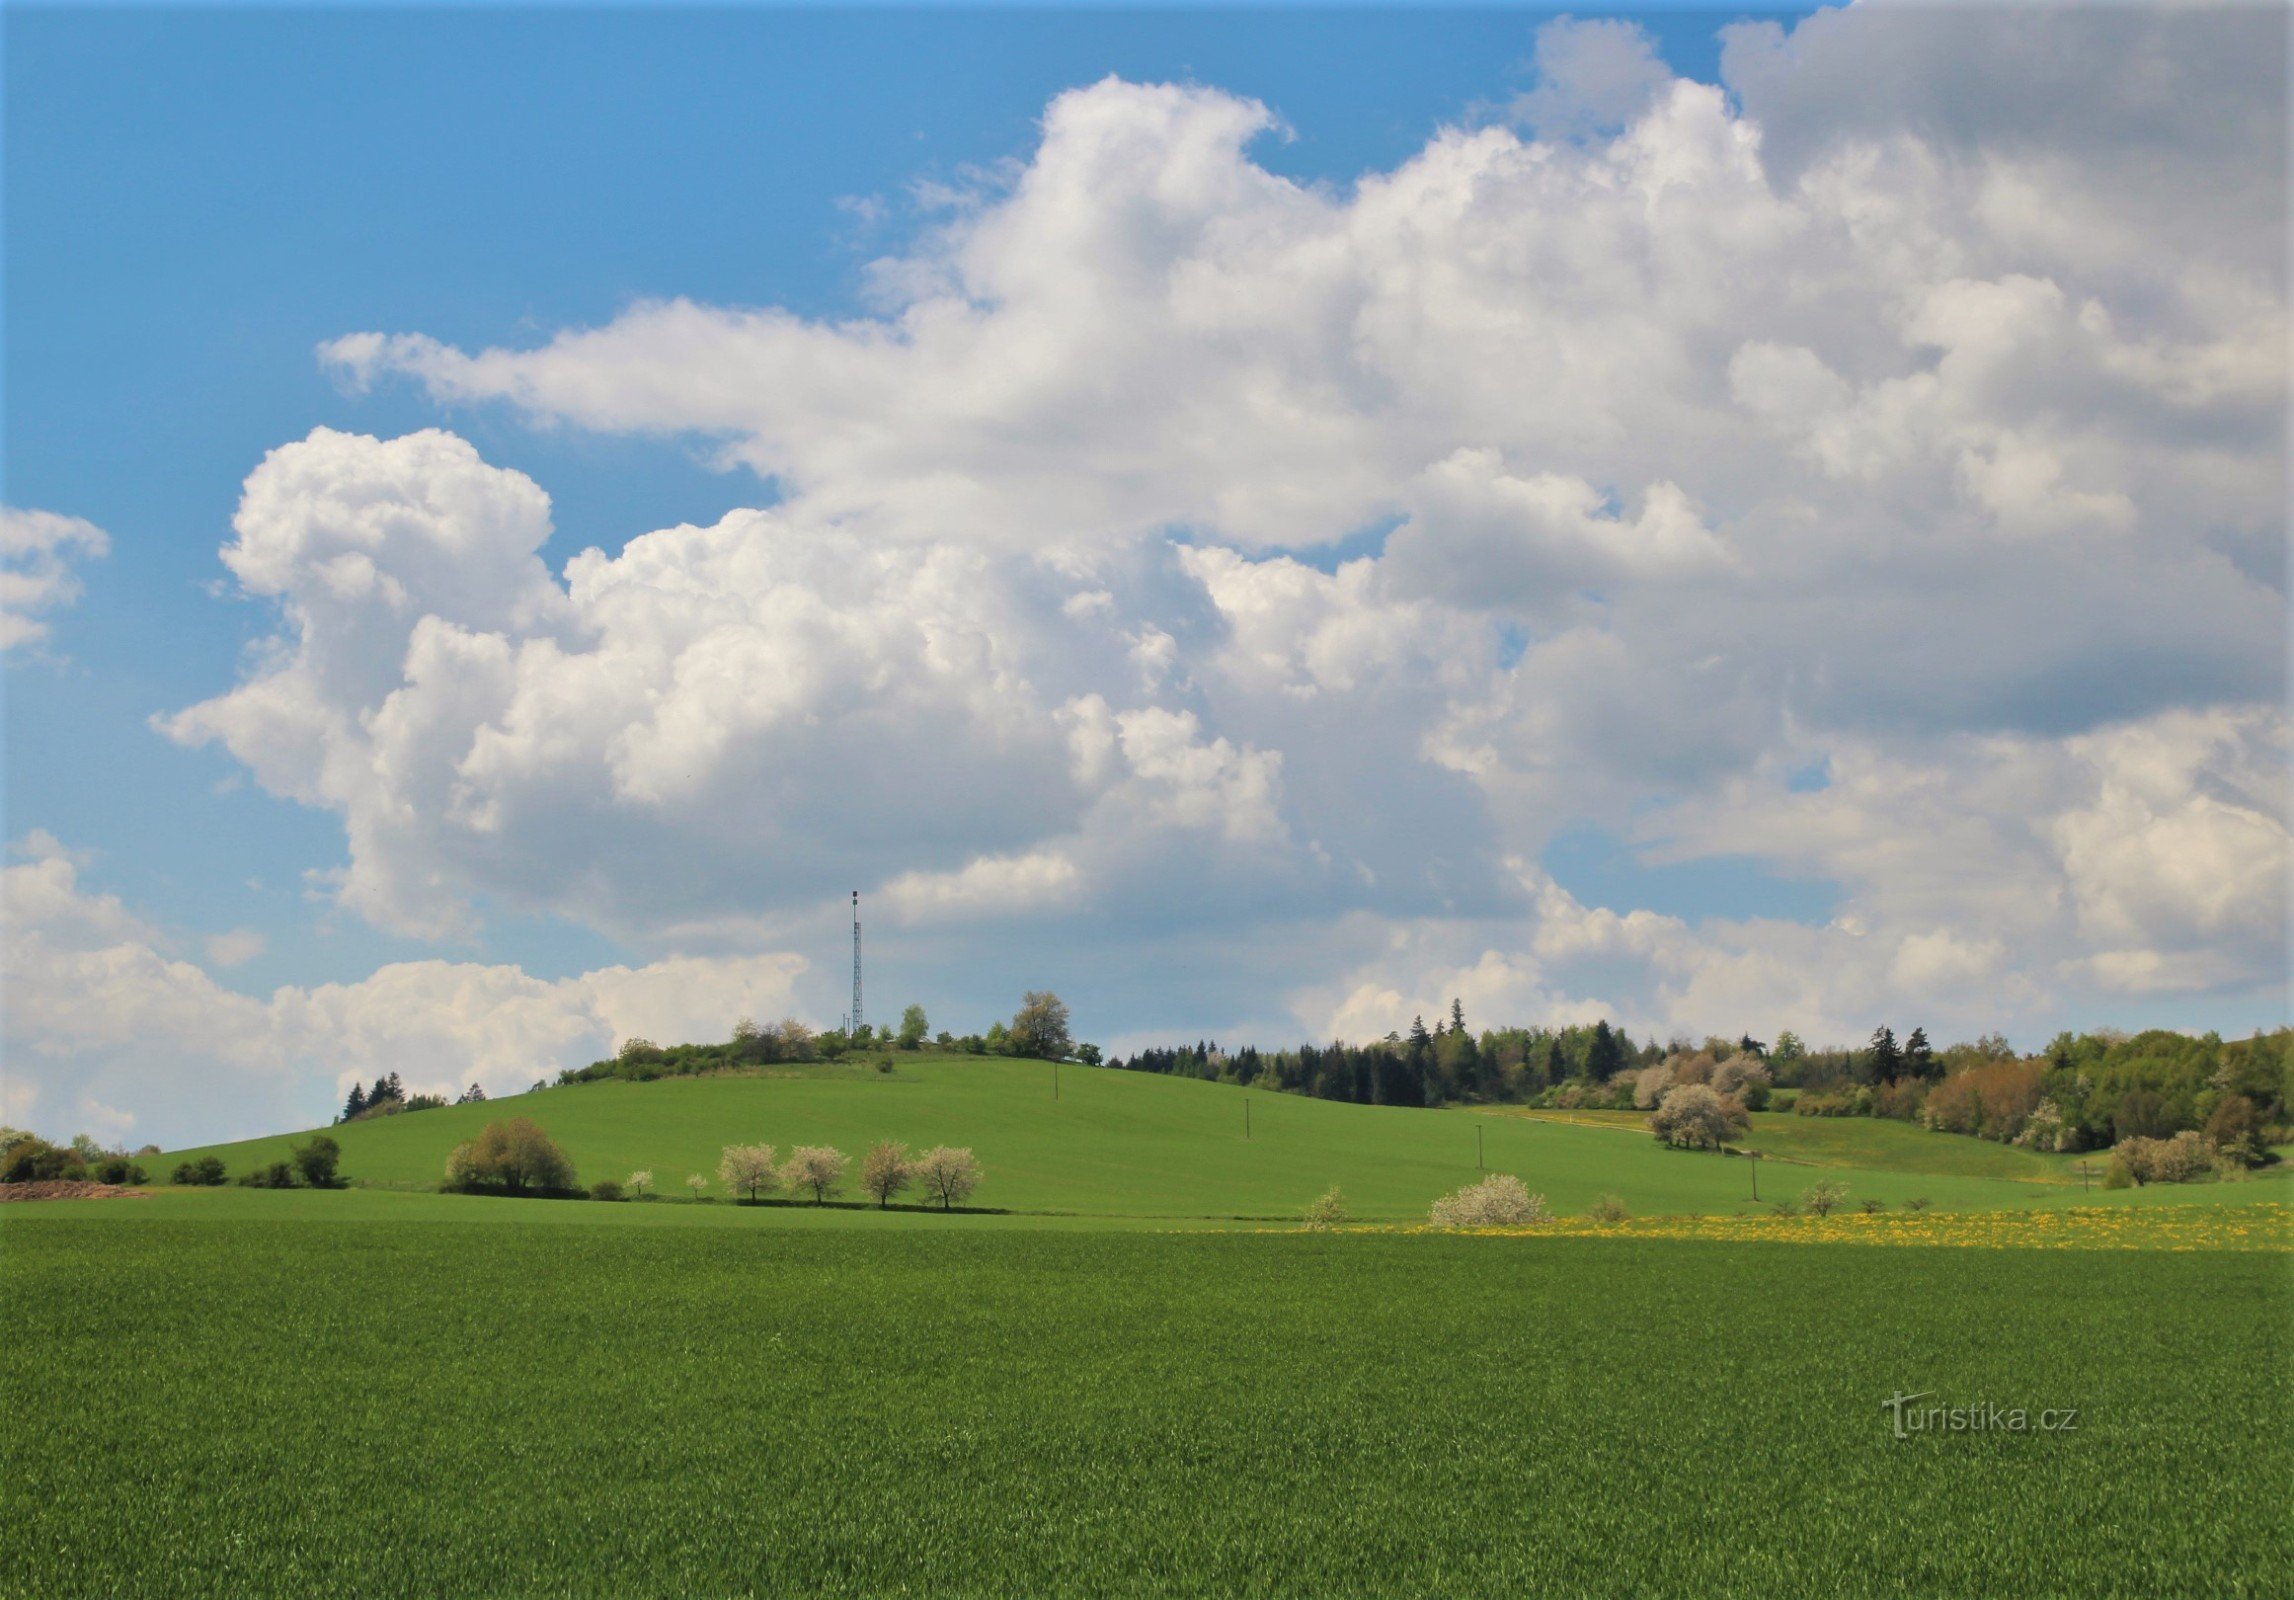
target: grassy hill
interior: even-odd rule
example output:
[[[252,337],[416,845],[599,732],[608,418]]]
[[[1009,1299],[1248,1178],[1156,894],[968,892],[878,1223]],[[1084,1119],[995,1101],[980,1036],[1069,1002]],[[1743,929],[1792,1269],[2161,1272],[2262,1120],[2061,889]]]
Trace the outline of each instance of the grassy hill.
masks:
[[[856,1156],[878,1138],[971,1146],[988,1174],[975,1203],[1021,1212],[1155,1220],[1288,1217],[1334,1182],[1364,1220],[1420,1217],[1433,1198],[1475,1178],[1477,1126],[1486,1169],[1515,1173],[1565,1211],[1615,1192],[1638,1214],[1751,1210],[1747,1162],[1659,1148],[1630,1116],[1554,1120],[1503,1107],[1433,1111],[1353,1106],[1152,1075],[1064,1066],[1055,1100],[1050,1066],[995,1058],[914,1056],[886,1075],[864,1065],[813,1068],[772,1075],[579,1085],[335,1128],[353,1183],[413,1189],[436,1185],[452,1148],[494,1117],[530,1116],[569,1152],[585,1182],[650,1168],[663,1195],[683,1196],[686,1173],[714,1174],[720,1148],[731,1142],[830,1143]],[[1760,1170],[1763,1199],[1796,1193],[1820,1176],[1845,1179],[1854,1198],[1928,1197],[1937,1207],[1986,1210],[2090,1200],[2068,1176],[2068,1161],[1884,1122],[1760,1117],[1752,1141],[1777,1156]],[[285,1155],[296,1134],[173,1153],[153,1166],[166,1170],[184,1155],[218,1154],[234,1174]]]

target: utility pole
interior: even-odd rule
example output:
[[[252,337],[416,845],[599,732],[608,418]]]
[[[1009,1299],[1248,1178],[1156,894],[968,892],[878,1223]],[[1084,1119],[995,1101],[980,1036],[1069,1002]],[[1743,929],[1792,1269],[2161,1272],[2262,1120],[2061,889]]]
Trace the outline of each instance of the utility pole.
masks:
[[[855,889],[852,893],[852,998],[848,1036],[856,1038],[863,1024],[862,999],[862,953],[859,891]]]
[[[1757,1184],[1757,1166],[1762,1154],[1756,1150],[1748,1150],[1745,1153],[1750,1164],[1752,1176],[1752,1200],[1757,1203],[1759,1199]]]
[[[1059,1070],[1059,1061],[1055,1059],[1051,1062],[1054,1091],[1054,1098],[1056,1102],[1060,1097]]]
[[[1251,1139],[1251,1119],[1250,1102],[1246,1094],[1243,1100],[1243,1108],[1245,1112],[1245,1131],[1246,1143]]]
[[[1475,1126],[1476,1132],[1477,1156],[1477,1170],[1486,1170],[1483,1149],[1483,1125],[1477,1122]]]

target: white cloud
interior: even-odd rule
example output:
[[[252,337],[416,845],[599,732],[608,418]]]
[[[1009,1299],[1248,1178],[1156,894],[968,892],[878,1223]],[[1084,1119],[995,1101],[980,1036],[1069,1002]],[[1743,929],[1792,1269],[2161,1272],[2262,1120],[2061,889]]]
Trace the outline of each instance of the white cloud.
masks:
[[[267,788],[343,818],[343,902],[384,927],[442,935],[489,902],[565,915],[660,948],[706,926],[752,946],[851,884],[882,887],[914,927],[1018,915],[1121,946],[1187,917],[1350,930],[1300,956],[1287,981],[1303,1016],[1355,1025],[1473,975],[1492,1006],[1628,1008],[1655,1026],[1843,1028],[1920,997],[1976,1026],[2134,993],[2269,997],[2284,975],[2284,556],[2285,320],[2282,17],[2226,13],[1919,14],[1861,8],[1729,31],[1725,87],[1675,80],[1626,23],[1553,24],[1514,126],[1440,129],[1410,159],[1344,187],[1295,184],[1250,159],[1274,113],[1216,89],[1102,82],[1053,101],[1037,147],[875,273],[881,314],[828,323],[782,311],[654,301],[527,349],[456,350],[422,334],[351,333],[323,353],[343,375],[609,432],[692,434],[777,485],[778,503],[543,566],[547,500],[447,434],[384,442],[320,430],[257,469],[226,562],[284,614],[282,638],[244,683],[165,724],[231,750]],[[1735,855],[1842,887],[1829,926],[1579,905],[1521,862],[1578,822],[1622,831],[1649,860]],[[1818,757],[1832,780],[1812,795],[1786,779]]]
[[[73,564],[76,559],[97,559],[109,554],[110,543],[106,532],[86,520],[43,510],[0,507],[0,652],[38,645],[48,637],[50,625],[36,614],[67,606],[79,597],[83,586]]]
[[[236,929],[210,936],[203,942],[209,963],[218,968],[229,969],[244,965],[262,955],[268,948],[268,939],[255,929]]]
[[[669,1040],[725,1037],[741,1014],[776,1016],[794,1010],[792,988],[806,962],[789,954],[667,958],[639,968],[615,966],[549,982],[512,967],[431,960],[394,963],[357,982],[279,987],[265,1000],[224,989],[201,967],[167,953],[165,935],[126,912],[116,897],[87,893],[71,858],[51,839],[32,837],[0,878],[10,993],[4,1024],[7,1079],[0,1109],[19,1120],[68,1100],[80,1125],[110,1136],[134,1125],[139,1135],[177,1144],[307,1124],[327,1116],[351,1083],[397,1070],[411,1089],[452,1094],[472,1082],[501,1093],[610,1053],[631,1036]]]

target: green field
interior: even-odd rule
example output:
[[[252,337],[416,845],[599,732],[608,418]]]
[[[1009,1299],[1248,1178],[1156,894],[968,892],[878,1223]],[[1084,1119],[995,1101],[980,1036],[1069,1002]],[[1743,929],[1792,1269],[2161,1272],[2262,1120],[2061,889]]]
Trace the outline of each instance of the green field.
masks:
[[[733,1142],[832,1143],[855,1156],[879,1138],[972,1146],[988,1175],[975,1203],[1017,1212],[1147,1220],[1294,1218],[1309,1199],[1337,1182],[1357,1215],[1369,1219],[1422,1218],[1432,1199],[1476,1177],[1477,1129],[1487,1169],[1514,1173],[1566,1211],[1613,1192],[1641,1214],[1754,1210],[1746,1161],[1661,1148],[1625,1116],[1620,1127],[1533,1119],[1511,1108],[1421,1110],[1355,1106],[1166,1077],[1066,1066],[1056,1101],[1048,1065],[980,1057],[903,1057],[893,1075],[853,1066],[772,1077],[719,1077],[582,1085],[339,1127],[344,1173],[356,1184],[434,1188],[452,1147],[495,1116],[530,1115],[568,1151],[585,1182],[651,1168],[662,1193],[681,1197],[686,1173],[714,1174],[720,1148]],[[2158,1198],[2158,1191],[2082,1194],[2069,1161],[1883,1121],[1760,1117],[1753,1142],[1779,1156],[1760,1172],[1764,1199],[1795,1193],[1821,1176],[1846,1180],[1853,1196],[1890,1202],[1924,1195],[1940,1208],[1985,1210]],[[291,1136],[187,1152],[220,1155],[234,1173],[286,1156]],[[2280,1189],[2208,1184],[2177,1187],[2175,1199],[2251,1199]],[[148,1162],[160,1177],[184,1152]]]
[[[1782,1221],[1749,1204],[1745,1160],[1662,1150],[1627,1118],[1365,1108],[1252,1093],[1210,1084],[1120,1073],[1038,1065],[961,1057],[866,1069],[574,1087],[341,1127],[348,1190],[160,1189],[149,1198],[0,1206],[0,1292],[18,1316],[0,1365],[15,1410],[0,1471],[0,1596],[1363,1595],[2275,1595],[2294,1589],[2294,1322],[2281,1180],[2083,1193],[2061,1161],[1887,1123],[1760,1118],[1764,1195],[1839,1176],[1857,1196],[1932,1196],[1937,1210]],[[988,1170],[979,1213],[523,1200],[436,1193],[447,1150],[493,1116],[533,1115],[594,1179],[649,1165],[667,1191],[733,1141],[969,1143]],[[1636,1219],[1485,1238],[1412,1232],[1432,1197],[1473,1178],[1476,1124],[1489,1168],[1517,1172],[1567,1212],[1616,1191]],[[1886,1399],[1926,1391],[1929,1404],[2078,1412],[2075,1428],[1892,1434]],[[1317,1236],[1295,1228],[1297,1207],[1334,1181],[1379,1228]],[[283,1155],[294,1136],[216,1149],[235,1172]]]
[[[498,1226],[308,1221],[321,1200],[446,1204],[419,1196],[245,1196],[281,1207],[268,1225],[127,1202],[9,1208],[0,1266],[19,1330],[0,1350],[14,1413],[1,1489],[0,1593],[14,1595],[1473,1594],[2275,1594],[2294,1584],[2284,1486],[2293,1467],[2284,1255],[1862,1249],[1620,1240],[1202,1234],[975,1226]],[[1891,1436],[1885,1398],[1925,1389],[1950,1403],[2079,1410],[2075,1431]],[[669,1209],[497,1202],[504,1211],[590,1218]]]

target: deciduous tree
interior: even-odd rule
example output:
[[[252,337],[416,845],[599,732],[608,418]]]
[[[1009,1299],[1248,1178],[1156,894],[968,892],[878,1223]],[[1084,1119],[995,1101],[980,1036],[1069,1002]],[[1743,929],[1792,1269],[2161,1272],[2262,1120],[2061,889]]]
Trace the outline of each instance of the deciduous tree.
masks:
[[[859,1172],[862,1190],[882,1208],[888,1207],[890,1200],[914,1182],[914,1170],[905,1145],[886,1140],[877,1142],[864,1155]]]
[[[947,1210],[968,1198],[982,1179],[982,1171],[969,1148],[937,1146],[917,1157],[914,1165],[917,1179],[926,1196]]]
[[[1054,1060],[1065,1058],[1072,1050],[1068,1006],[1050,991],[1032,991],[1027,993],[1006,1034],[1008,1048],[1012,1054]]]
[[[722,1151],[717,1175],[726,1188],[737,1196],[745,1194],[752,1203],[777,1186],[780,1179],[775,1163],[776,1148],[768,1144],[725,1146]]]
[[[793,1190],[811,1190],[816,1204],[822,1203],[839,1188],[847,1162],[846,1154],[832,1147],[799,1146],[793,1149],[780,1171],[781,1180]]]

